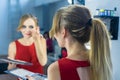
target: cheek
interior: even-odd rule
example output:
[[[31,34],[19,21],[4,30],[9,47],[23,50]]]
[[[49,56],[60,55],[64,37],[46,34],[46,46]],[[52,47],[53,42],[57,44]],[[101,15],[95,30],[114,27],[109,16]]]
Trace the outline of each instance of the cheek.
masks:
[[[26,36],[30,36],[26,34],[31,34],[31,32],[29,32],[24,29],[20,31],[23,36],[25,37]]]
[[[25,32],[24,31],[20,31],[23,36],[25,36]]]
[[[56,38],[56,35],[54,36],[59,46],[60,46],[60,42],[61,44],[59,37],[58,39],[58,35]]]
[[[64,47],[64,39],[60,36],[62,35],[57,35],[53,36],[55,37],[59,46],[60,47]]]
[[[61,42],[60,47],[64,47],[64,40],[62,40],[61,39],[60,44]]]
[[[59,47],[64,47],[64,43],[63,39],[59,38],[55,39],[57,40]]]
[[[25,28],[21,28],[20,31],[21,33],[22,31],[22,33],[26,31],[26,29]]]
[[[24,29],[20,31],[22,34],[25,34],[25,30]]]
[[[22,30],[19,31],[23,34],[24,32],[23,28]]]
[[[33,28],[28,31],[32,33],[33,32],[37,32],[37,28]]]

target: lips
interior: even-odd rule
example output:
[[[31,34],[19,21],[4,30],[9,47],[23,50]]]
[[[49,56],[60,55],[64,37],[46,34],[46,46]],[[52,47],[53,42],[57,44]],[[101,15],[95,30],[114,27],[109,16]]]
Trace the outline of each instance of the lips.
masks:
[[[30,33],[26,33],[26,35],[33,35]]]
[[[29,35],[31,35],[31,33],[26,34]]]

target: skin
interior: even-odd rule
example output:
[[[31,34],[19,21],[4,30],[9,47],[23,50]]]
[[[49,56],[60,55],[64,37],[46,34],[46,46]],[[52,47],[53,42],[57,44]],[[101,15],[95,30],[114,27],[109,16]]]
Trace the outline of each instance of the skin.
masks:
[[[28,46],[29,46],[33,43],[34,43],[36,51],[37,57],[39,62],[43,67],[45,65],[47,61],[46,46],[46,42],[42,35],[40,33],[39,27],[35,25],[35,23],[33,19],[31,18],[29,18],[25,20],[23,24],[24,26],[22,28],[21,27],[19,31],[22,33],[23,37],[17,40],[23,45]],[[8,53],[8,58],[13,59],[15,59],[16,51],[16,46],[14,41],[9,44]],[[8,68],[9,69],[15,68],[16,66],[16,64],[13,64],[9,63]]]

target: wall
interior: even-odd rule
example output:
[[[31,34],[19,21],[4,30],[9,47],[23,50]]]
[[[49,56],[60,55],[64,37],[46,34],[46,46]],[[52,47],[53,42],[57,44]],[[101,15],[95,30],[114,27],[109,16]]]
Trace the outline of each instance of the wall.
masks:
[[[34,9],[30,8],[34,6],[34,2],[31,2],[35,0],[23,0],[25,1],[17,0],[0,0],[0,38],[1,36],[0,43],[0,55],[7,55],[8,53],[8,46],[10,42],[20,37],[22,35],[18,33],[20,32],[17,32],[17,28],[18,26],[19,20],[22,14],[26,13],[33,12]]]
[[[61,0],[43,0],[45,1],[41,0],[36,0],[35,2],[35,6],[39,6],[44,5],[51,3],[53,3]]]
[[[36,1],[36,3],[34,7],[34,15],[35,13],[37,17],[38,17],[40,25],[41,31],[43,34],[45,31],[49,31],[52,25],[53,16],[58,8],[62,7],[60,6],[68,5],[67,0],[52,0],[54,1],[50,0],[52,1],[48,0],[48,3],[47,1],[39,3],[41,1]],[[42,3],[44,4],[41,4]]]
[[[119,6],[120,0],[86,0],[86,3],[85,3],[87,7],[91,10],[92,14],[95,15],[95,10],[98,9],[102,9],[100,8],[107,9],[112,9],[113,11],[114,7],[117,7],[117,14],[115,15],[120,16],[120,4]],[[119,20],[119,29],[118,40],[112,40],[111,43],[112,47],[111,45],[111,54],[113,65],[113,74],[114,80],[120,80],[120,65],[118,61],[120,61],[120,52],[119,54],[120,50],[119,52],[120,46],[120,34],[119,36],[120,32],[120,18]]]
[[[6,51],[7,49],[6,45],[7,46],[9,42],[8,36],[10,35],[8,34],[9,30],[8,31],[9,27],[7,23],[8,23],[7,16],[8,18],[8,0],[0,0],[0,56],[1,54],[5,54],[8,52]]]

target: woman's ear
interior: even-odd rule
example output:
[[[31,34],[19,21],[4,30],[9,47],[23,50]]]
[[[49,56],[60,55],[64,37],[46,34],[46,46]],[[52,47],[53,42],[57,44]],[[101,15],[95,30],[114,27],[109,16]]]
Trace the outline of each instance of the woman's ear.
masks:
[[[66,37],[67,33],[67,31],[63,26],[62,33],[63,37]]]

